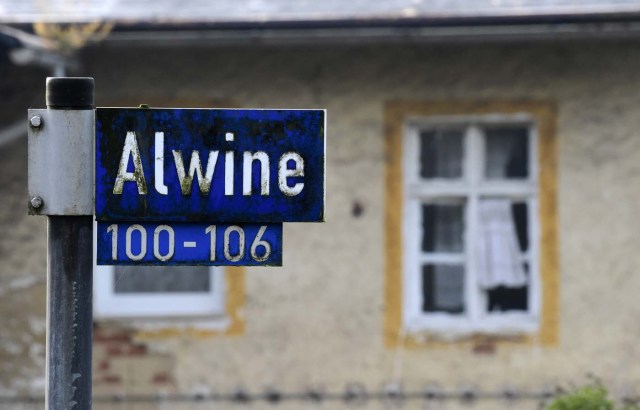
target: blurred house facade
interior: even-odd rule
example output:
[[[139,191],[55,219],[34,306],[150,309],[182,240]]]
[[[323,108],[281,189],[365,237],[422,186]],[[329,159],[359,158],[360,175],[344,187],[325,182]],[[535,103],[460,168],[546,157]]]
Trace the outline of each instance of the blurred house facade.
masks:
[[[0,7],[4,61],[0,65],[0,199],[0,395],[10,407],[27,406],[25,397],[42,397],[44,389],[46,233],[45,219],[26,216],[26,107],[43,107],[46,67],[95,78],[97,106],[327,108],[327,220],[325,224],[285,224],[283,268],[190,269],[100,268],[94,272],[94,392],[97,408],[195,408],[213,405],[204,399],[215,393],[218,407],[344,408],[349,402],[369,408],[457,408],[471,403],[479,409],[508,408],[535,409],[556,386],[572,386],[597,377],[619,397],[640,397],[639,304],[637,300],[640,232],[640,114],[639,1],[441,2],[397,1],[298,3],[286,2],[236,2],[220,5],[185,0],[179,9],[168,1],[73,5],[62,3],[39,9],[36,2],[5,1]],[[68,58],[45,44],[30,43],[33,22],[59,23],[110,22],[99,42],[89,42]],[[167,404],[161,397],[184,399]],[[24,119],[24,133],[14,126]]]

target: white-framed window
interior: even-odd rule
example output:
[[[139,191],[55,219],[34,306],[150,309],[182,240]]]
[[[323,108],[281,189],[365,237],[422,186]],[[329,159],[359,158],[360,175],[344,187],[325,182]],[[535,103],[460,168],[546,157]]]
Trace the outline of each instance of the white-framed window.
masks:
[[[403,323],[408,331],[430,331],[452,335],[478,332],[495,333],[533,332],[538,328],[540,306],[539,241],[536,129],[534,121],[525,115],[483,115],[415,118],[406,123],[403,150],[404,193],[403,234],[404,238]]]
[[[225,315],[225,288],[223,268],[203,266],[96,266],[94,268],[94,316],[99,319],[124,318],[166,318],[189,317],[205,319],[223,319]]]

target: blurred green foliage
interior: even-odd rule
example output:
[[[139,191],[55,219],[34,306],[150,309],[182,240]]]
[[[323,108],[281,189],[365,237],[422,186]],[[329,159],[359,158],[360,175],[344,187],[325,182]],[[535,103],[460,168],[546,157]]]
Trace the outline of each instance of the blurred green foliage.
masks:
[[[608,396],[608,392],[604,386],[598,384],[580,388],[574,391],[558,397],[551,402],[546,410],[640,410],[640,406],[636,404],[628,404],[616,405]]]

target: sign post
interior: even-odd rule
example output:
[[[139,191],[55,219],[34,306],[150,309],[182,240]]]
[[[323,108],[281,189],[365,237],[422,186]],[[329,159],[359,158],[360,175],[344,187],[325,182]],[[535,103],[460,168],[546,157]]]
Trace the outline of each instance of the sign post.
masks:
[[[47,271],[46,388],[45,407],[49,410],[72,409],[91,409],[92,320],[92,244],[93,238],[91,165],[90,156],[93,139],[94,78],[47,78],[46,97],[47,110],[30,110],[29,115],[29,211],[33,214],[47,215]]]

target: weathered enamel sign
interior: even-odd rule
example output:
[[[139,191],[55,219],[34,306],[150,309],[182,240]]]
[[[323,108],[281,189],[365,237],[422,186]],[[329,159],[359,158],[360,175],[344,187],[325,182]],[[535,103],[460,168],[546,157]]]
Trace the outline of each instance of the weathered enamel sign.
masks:
[[[171,109],[97,108],[96,113],[96,161],[95,208],[97,221],[164,222],[276,223],[287,222],[320,222],[324,220],[325,176],[325,110]]]
[[[123,223],[99,222],[97,232],[98,243],[97,250],[97,265],[205,265],[282,266],[282,224],[230,224],[210,223]]]

